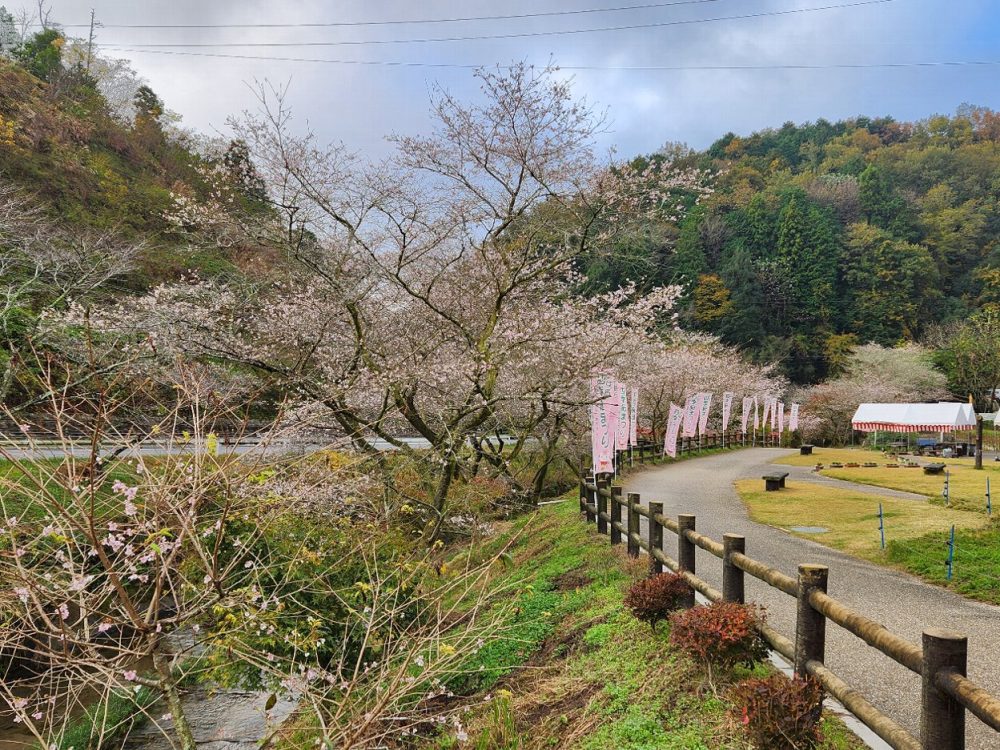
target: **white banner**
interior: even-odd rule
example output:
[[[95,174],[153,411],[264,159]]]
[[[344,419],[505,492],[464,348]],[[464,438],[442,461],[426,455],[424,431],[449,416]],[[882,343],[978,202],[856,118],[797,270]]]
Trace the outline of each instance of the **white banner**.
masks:
[[[759,413],[759,404],[758,400],[755,396],[753,399],[753,411],[754,419],[753,423],[754,431],[758,430],[760,426]]]
[[[629,442],[631,446],[638,446],[637,433],[638,392],[638,388],[633,386],[631,393],[629,431]]]
[[[744,434],[747,432],[748,425],[753,399],[749,397],[744,397],[742,400],[742,407],[741,430]]]
[[[777,411],[778,401],[776,397],[772,399],[771,408],[771,428],[772,432],[776,430],[778,425],[777,420]]]
[[[777,427],[779,435],[784,432],[785,421],[784,408],[784,402],[777,402],[776,408],[777,420]]]
[[[794,432],[798,430],[799,404],[797,403],[792,403],[790,407],[789,422],[789,431]]]
[[[683,420],[685,416],[685,409],[671,403],[669,413],[667,429],[665,435],[664,454],[676,459],[677,453],[677,444],[678,434]]]
[[[734,392],[724,392],[723,395],[722,418],[722,431],[725,432],[728,428],[728,424],[729,424],[734,396]]]
[[[617,409],[618,409],[616,426],[615,441],[615,446],[616,450],[626,450],[628,447],[629,433],[629,416],[627,398],[627,388],[626,384],[616,381]]]
[[[761,428],[766,429],[770,413],[771,401],[770,397],[765,396],[763,399],[763,406],[761,422]]]

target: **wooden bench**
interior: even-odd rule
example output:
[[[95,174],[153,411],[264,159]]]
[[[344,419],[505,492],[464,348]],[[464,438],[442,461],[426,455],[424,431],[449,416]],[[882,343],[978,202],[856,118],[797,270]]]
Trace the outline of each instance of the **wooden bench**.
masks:
[[[778,472],[762,476],[765,481],[765,487],[766,491],[776,491],[785,487],[785,482],[788,472]]]
[[[943,463],[930,463],[923,466],[923,470],[925,474],[929,474],[934,475],[943,473],[947,465]]]
[[[809,444],[804,444],[800,446],[800,455],[812,455],[814,446]]]

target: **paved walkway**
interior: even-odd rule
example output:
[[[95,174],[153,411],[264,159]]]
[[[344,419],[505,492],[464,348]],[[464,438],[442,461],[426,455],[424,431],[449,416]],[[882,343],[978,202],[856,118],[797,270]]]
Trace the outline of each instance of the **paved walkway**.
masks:
[[[732,484],[739,478],[760,478],[769,462],[790,451],[780,449],[752,448],[685,461],[637,473],[626,481],[626,491],[640,493],[643,503],[663,501],[665,514],[692,513],[697,516],[697,530],[721,541],[723,532],[746,534],[747,554],[795,578],[799,563],[818,563],[830,566],[829,594],[900,635],[919,645],[922,629],[932,626],[946,627],[969,635],[969,677],[1000,696],[1000,608],[970,601],[911,576],[868,563],[765,525],[751,522]],[[827,627],[827,665],[915,735],[918,731],[920,678],[836,625]],[[766,606],[769,622],[786,636],[794,638],[794,599],[747,575],[746,582],[747,600]],[[967,721],[968,748],[980,750],[1000,748],[1000,737],[970,715]],[[721,561],[699,549],[697,574],[721,590]],[[665,533],[665,551],[676,558],[676,536]],[[788,479],[793,482],[817,480],[816,476],[793,470]],[[863,487],[867,492],[878,493],[878,488]]]

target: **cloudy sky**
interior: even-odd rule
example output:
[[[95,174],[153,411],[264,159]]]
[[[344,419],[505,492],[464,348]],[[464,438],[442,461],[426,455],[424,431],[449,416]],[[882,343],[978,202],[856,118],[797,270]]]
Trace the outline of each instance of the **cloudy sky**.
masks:
[[[908,120],[951,111],[964,102],[1000,108],[1000,65],[914,67],[897,64],[941,62],[1000,62],[1000,14],[997,0],[559,0],[424,0],[420,2],[397,0],[54,0],[52,20],[65,24],[86,24],[92,5],[101,24],[96,39],[108,55],[127,57],[186,125],[208,132],[225,132],[226,117],[254,105],[248,84],[259,78],[290,85],[290,99],[300,126],[313,128],[323,139],[375,154],[385,152],[384,135],[426,129],[428,89],[436,82],[459,94],[475,94],[469,66],[526,61],[543,65],[551,59],[573,77],[576,93],[608,110],[611,125],[602,144],[624,156],[654,150],[668,140],[703,148],[726,131],[741,133],[784,123],[867,114]],[[528,17],[422,23],[369,23],[515,15]],[[297,58],[301,60],[246,59],[205,55]],[[68,26],[70,35],[86,36],[86,28]],[[161,28],[129,28],[125,25],[155,25]]]

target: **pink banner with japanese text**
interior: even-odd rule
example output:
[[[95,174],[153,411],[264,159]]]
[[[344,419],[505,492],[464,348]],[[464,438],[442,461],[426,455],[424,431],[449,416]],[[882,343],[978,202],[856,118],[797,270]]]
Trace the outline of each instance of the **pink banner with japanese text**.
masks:
[[[701,400],[699,418],[699,434],[704,435],[707,429],[707,425],[710,413],[710,408],[713,396],[713,394],[709,392],[701,393]]]
[[[670,405],[667,429],[665,435],[664,450],[664,454],[674,458],[677,456],[677,441],[682,421],[684,420],[686,410],[672,403]]]
[[[683,426],[682,433],[683,437],[693,437],[695,436],[698,423],[699,409],[701,402],[701,394],[696,394],[689,397],[684,408]]]
[[[730,392],[723,392],[722,419],[722,429],[724,433],[728,428],[731,415],[733,399],[734,399],[734,393]]]
[[[591,408],[592,434],[592,452],[593,470],[595,474],[610,473],[614,472],[614,433],[609,416],[607,405],[608,392],[611,387],[611,379],[603,375],[592,379],[591,386],[592,398],[596,401]]]
[[[799,408],[799,403],[792,403],[790,407],[789,422],[789,431],[794,432],[798,430]]]

